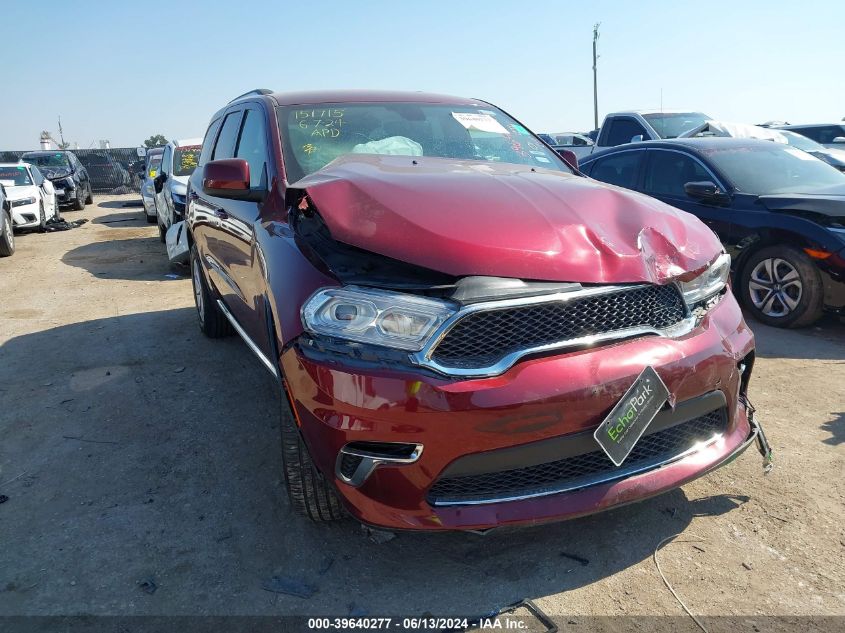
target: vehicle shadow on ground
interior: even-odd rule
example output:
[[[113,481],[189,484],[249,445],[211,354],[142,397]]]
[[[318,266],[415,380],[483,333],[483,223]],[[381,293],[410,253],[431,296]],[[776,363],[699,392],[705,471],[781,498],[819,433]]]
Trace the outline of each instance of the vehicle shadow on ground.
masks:
[[[0,376],[4,405],[0,434],[0,482],[25,473],[1,491],[10,498],[0,509],[0,586],[29,587],[29,591],[0,591],[0,611],[61,614],[77,610],[80,595],[97,596],[89,612],[124,613],[130,603],[134,614],[192,613],[482,615],[523,598],[538,598],[598,582],[649,557],[661,540],[685,530],[694,517],[729,513],[748,498],[724,495],[689,501],[682,489],[602,514],[561,523],[486,533],[402,533],[378,545],[353,521],[318,526],[292,513],[282,486],[276,384],[237,337],[210,341],[197,330],[195,311],[187,308],[86,321],[13,338],[4,345]],[[262,584],[275,575],[315,589],[309,600],[262,590]],[[159,587],[153,596],[143,593],[136,583],[152,577]],[[97,243],[70,252],[97,256]]]
[[[845,324],[835,315],[826,315],[814,325],[808,328],[792,329],[775,328],[762,324],[745,313],[746,321],[756,336],[756,353],[759,358],[780,358],[833,360],[845,362]]]
[[[116,239],[100,242],[91,242],[70,250],[62,256],[62,262],[68,265],[83,268],[98,278],[107,279],[118,279],[148,281],[173,279],[172,275],[187,276],[187,267],[170,265],[163,245],[157,235],[124,239]]]
[[[110,209],[129,208],[134,209],[143,208],[143,203],[140,196],[132,197],[126,194],[125,199],[103,201],[101,202],[95,201],[96,206],[100,208]],[[110,194],[102,194],[106,196]]]
[[[94,218],[91,224],[101,224],[112,228],[148,226],[143,212],[143,208],[138,209],[132,209],[116,213],[112,213]]]
[[[821,429],[831,434],[831,437],[823,440],[823,443],[834,446],[845,443],[845,412],[831,413],[831,419],[821,425]]]

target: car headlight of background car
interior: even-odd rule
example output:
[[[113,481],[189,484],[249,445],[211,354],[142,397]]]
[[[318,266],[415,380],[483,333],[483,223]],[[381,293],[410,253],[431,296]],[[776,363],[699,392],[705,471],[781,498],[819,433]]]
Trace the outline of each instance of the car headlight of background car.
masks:
[[[685,301],[691,309],[720,293],[726,286],[730,273],[731,256],[723,252],[702,274],[687,282],[678,282]]]
[[[186,201],[186,196],[175,192],[171,192],[171,197],[174,204],[177,210],[184,210]]]
[[[36,203],[36,197],[28,197],[20,199],[11,201],[11,206],[16,207],[28,205]]]
[[[343,288],[324,289],[317,292],[304,304],[301,313],[304,328],[310,333],[336,337],[359,342],[412,351],[420,351],[442,323],[454,313],[454,309],[444,301],[400,293],[348,286]]]

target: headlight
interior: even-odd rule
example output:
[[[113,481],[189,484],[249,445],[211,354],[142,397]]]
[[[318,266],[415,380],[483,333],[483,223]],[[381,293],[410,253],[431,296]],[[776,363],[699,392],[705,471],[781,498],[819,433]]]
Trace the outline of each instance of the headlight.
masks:
[[[729,276],[731,259],[730,255],[723,253],[700,275],[688,282],[680,282],[680,287],[687,305],[691,307],[721,292],[727,283]]]
[[[386,291],[348,286],[343,288],[319,290],[304,305],[301,312],[303,325],[308,332],[410,351],[420,351],[437,329],[454,311],[450,304],[439,300]]]
[[[174,192],[171,192],[171,196],[174,203],[178,205],[185,205],[186,200],[186,196],[185,195],[181,195]]]
[[[28,205],[36,203],[36,197],[27,197],[29,198],[24,198],[16,200],[11,201],[11,206],[14,207]]]

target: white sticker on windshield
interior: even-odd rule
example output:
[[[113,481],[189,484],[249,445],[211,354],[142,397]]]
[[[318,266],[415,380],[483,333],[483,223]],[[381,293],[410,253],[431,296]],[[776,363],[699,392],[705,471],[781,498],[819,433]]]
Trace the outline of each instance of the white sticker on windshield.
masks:
[[[478,113],[471,113],[451,112],[452,116],[468,130],[472,130],[502,134],[506,135],[509,134],[506,128],[499,123],[494,117],[488,114]]]
[[[548,159],[544,157],[540,156],[535,156],[535,159],[540,162],[546,163],[550,163],[551,161]]]
[[[785,151],[798,158],[802,160],[806,160],[811,161],[817,160],[814,156],[802,150],[794,148],[786,148]]]

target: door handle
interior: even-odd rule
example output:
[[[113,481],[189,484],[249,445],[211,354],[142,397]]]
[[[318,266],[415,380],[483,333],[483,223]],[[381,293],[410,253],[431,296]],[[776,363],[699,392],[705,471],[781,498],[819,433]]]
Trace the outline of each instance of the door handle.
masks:
[[[216,209],[214,213],[217,218],[221,220],[225,220],[229,218],[228,214],[225,210],[221,209]]]

